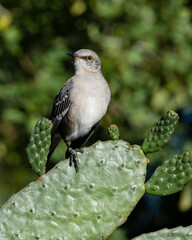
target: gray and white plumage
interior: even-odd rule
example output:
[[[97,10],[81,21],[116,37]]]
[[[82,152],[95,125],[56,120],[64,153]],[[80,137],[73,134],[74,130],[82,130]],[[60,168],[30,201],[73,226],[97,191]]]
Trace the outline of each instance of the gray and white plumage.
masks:
[[[74,53],[67,53],[74,58],[75,71],[75,75],[65,83],[55,98],[51,115],[51,119],[53,124],[52,133],[52,141],[49,152],[48,159],[61,139],[63,139],[68,148],[65,156],[70,158],[70,165],[74,162],[76,170],[78,169],[77,163],[77,159],[75,150],[80,148],[87,140],[99,122],[106,112],[110,101],[111,93],[107,82],[104,78],[101,71],[101,63],[99,57],[94,51],[86,49],[82,49]],[[71,145],[67,144],[70,140]]]

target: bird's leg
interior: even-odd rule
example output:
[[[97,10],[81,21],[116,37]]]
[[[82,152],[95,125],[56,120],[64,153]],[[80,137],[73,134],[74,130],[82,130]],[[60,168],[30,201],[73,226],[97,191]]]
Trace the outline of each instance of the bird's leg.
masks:
[[[69,166],[71,167],[74,162],[74,166],[77,173],[79,169],[78,164],[77,151],[70,147],[70,146],[66,140],[65,143],[68,149],[69,155],[70,153],[69,160]]]
[[[70,157],[69,164],[71,168],[73,162],[74,164],[74,166],[77,173],[79,169],[78,164],[78,160],[76,150],[75,150],[70,147],[68,147],[68,150],[70,154]]]

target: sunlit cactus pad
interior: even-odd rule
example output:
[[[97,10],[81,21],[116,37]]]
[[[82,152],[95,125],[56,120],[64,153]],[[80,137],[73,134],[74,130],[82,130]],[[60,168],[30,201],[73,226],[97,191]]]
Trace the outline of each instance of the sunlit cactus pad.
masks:
[[[118,140],[119,138],[119,130],[117,126],[118,125],[112,124],[108,127],[108,133],[111,139],[114,140]]]
[[[52,122],[46,118],[42,118],[44,119],[39,120],[36,125],[34,129],[31,131],[31,135],[28,146],[26,149],[29,161],[34,171],[39,175],[41,175],[45,173],[46,164],[47,160],[47,156],[49,151],[49,149],[51,142],[51,135],[50,135],[52,127]]]
[[[167,195],[175,193],[183,189],[184,185],[189,182],[192,178],[192,150],[188,151],[183,154],[173,156],[171,159],[165,161],[162,165],[157,168],[152,176],[146,184],[146,192],[150,194],[157,195]]]
[[[105,142],[99,142],[88,148],[84,148],[84,154],[78,153],[79,163],[80,170],[77,174],[74,168],[68,166],[68,161],[63,161],[59,163],[50,171],[46,174],[42,175],[37,181],[32,183],[18,193],[12,196],[2,207],[0,211],[0,239],[3,240],[27,240],[37,239],[42,240],[87,240],[93,239],[96,240],[106,239],[115,229],[118,226],[125,222],[128,216],[144,193],[145,191],[144,183],[146,171],[147,159],[139,146],[132,146],[123,141],[109,141]]]
[[[177,125],[178,119],[179,119],[178,114],[173,111],[169,110],[171,111],[166,112],[159,121],[156,122],[152,128],[152,129],[149,130],[147,138],[146,137],[143,143],[142,148],[145,153],[149,153],[158,151],[169,141],[174,130],[176,123]]]
[[[191,240],[192,238],[192,226],[184,227],[180,227],[182,226],[171,229],[163,229],[156,232],[149,233],[147,234],[143,234],[138,237],[131,239],[134,240]]]

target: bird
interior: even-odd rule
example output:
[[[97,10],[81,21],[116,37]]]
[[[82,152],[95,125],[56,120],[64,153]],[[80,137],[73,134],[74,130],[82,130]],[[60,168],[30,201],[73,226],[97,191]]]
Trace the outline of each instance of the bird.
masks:
[[[66,53],[74,59],[75,75],[66,81],[56,96],[54,101],[50,118],[52,122],[51,139],[51,143],[48,155],[48,161],[61,139],[64,141],[67,147],[66,155],[66,159],[69,158],[69,164],[70,166],[74,165],[76,172],[79,170],[79,166],[78,162],[77,153],[79,151],[83,153],[82,147],[87,141],[100,121],[106,113],[110,102],[111,96],[110,88],[101,71],[101,62],[99,56],[94,51],[87,49],[81,49],[75,52],[68,52]]]

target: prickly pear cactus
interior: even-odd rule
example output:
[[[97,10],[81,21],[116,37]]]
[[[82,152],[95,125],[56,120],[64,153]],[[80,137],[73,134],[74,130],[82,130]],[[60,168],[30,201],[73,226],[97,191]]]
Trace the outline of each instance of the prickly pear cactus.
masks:
[[[183,154],[173,156],[171,159],[165,161],[162,165],[157,168],[152,176],[146,184],[146,192],[150,194],[157,195],[169,195],[177,192],[182,190],[185,184],[192,180],[192,150],[188,151]]]
[[[108,133],[111,139],[114,140],[118,140],[119,138],[119,130],[117,126],[118,125],[112,124],[111,124],[108,129]]]
[[[115,232],[108,238],[106,239],[109,240],[127,240],[126,231],[125,230],[121,228],[117,228]]]
[[[146,171],[147,159],[139,146],[132,146],[123,141],[108,141],[106,142],[99,142],[88,148],[84,148],[84,154],[78,154],[80,169],[78,173],[68,165],[68,161],[63,161],[59,163],[50,171],[46,174],[42,175],[37,181],[30,184],[18,193],[14,195],[4,204],[0,210],[0,240],[11,240],[15,239],[22,240],[31,239],[50,240],[93,239],[98,240],[107,238],[115,229],[118,226],[125,222],[128,216],[144,193],[145,190],[144,183]]]
[[[45,118],[39,120],[36,125],[34,129],[31,131],[31,135],[28,146],[26,149],[27,154],[31,165],[35,172],[39,175],[41,175],[45,173],[45,169],[47,160],[47,156],[49,151],[49,149],[51,142],[51,137],[50,132],[51,134],[52,125],[51,121]]]
[[[159,231],[151,233],[145,234],[140,235],[140,236],[133,239],[131,240],[191,240],[192,238],[192,226],[187,226],[189,227],[178,227],[171,229],[163,229]]]
[[[147,138],[146,137],[143,143],[142,148],[145,153],[150,153],[158,151],[169,141],[174,130],[176,123],[177,125],[178,119],[179,119],[178,114],[173,111],[170,110],[163,115],[161,119],[154,124],[153,128],[149,130]]]

